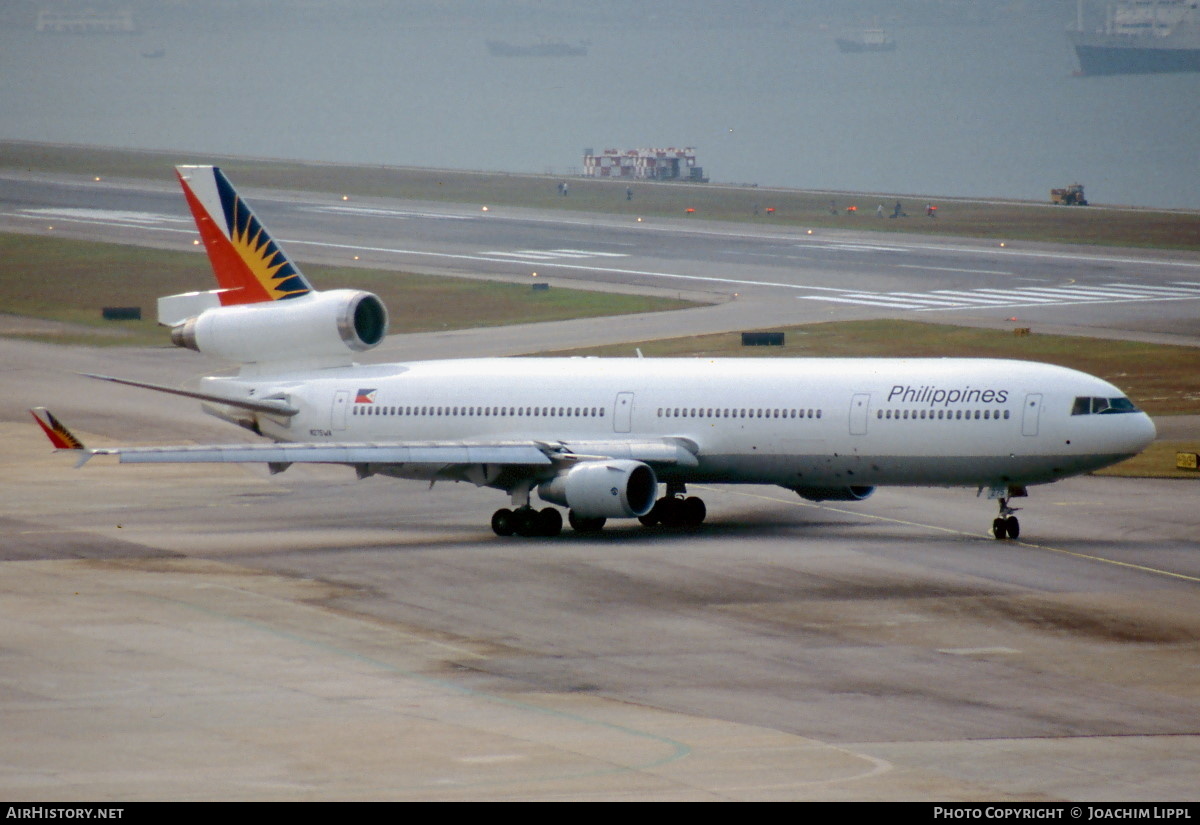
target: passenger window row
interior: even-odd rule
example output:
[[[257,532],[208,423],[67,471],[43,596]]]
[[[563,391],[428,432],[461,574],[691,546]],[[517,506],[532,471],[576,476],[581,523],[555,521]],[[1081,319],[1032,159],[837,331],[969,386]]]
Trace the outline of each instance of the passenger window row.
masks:
[[[877,410],[877,419],[888,420],[1008,420],[1010,416],[1010,410],[958,410],[938,409],[902,410]]]
[[[693,408],[658,408],[656,417],[663,418],[751,418],[760,419],[764,418],[781,419],[820,419],[822,415],[822,409],[771,409],[757,408],[751,409],[743,408],[739,409]]]
[[[594,407],[484,406],[399,406],[377,405],[373,404],[354,404],[352,414],[359,416],[396,416],[415,417],[426,416],[507,417],[559,417],[602,418],[605,414],[605,409]]]

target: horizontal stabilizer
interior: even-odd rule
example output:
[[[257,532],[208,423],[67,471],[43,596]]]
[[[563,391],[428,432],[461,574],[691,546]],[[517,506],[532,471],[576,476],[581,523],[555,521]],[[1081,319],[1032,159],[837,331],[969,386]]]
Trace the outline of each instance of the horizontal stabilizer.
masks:
[[[297,408],[281,400],[237,398],[186,390],[96,374],[80,373],[84,376],[114,383],[132,386],[231,406],[271,415],[290,417],[300,413]]]
[[[217,289],[199,292],[191,292],[157,298],[157,322],[162,326],[174,327],[211,309],[221,307],[220,294],[226,290]]]

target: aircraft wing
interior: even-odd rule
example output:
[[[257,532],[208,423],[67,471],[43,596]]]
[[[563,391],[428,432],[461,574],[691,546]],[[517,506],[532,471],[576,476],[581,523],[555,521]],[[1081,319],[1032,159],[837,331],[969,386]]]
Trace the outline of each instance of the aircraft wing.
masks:
[[[357,464],[501,464],[550,465],[552,460],[533,443],[489,444],[442,443],[363,443],[295,443],[86,448],[91,455],[117,455],[121,463],[261,463],[280,464],[303,463]]]
[[[660,465],[669,464],[696,465],[696,445],[685,438],[642,441],[541,442],[537,441],[456,442],[289,442],[251,444],[107,447],[86,448],[47,408],[38,407],[30,411],[55,447],[80,453],[80,466],[94,455],[116,455],[121,463],[258,463],[270,465],[276,471],[295,463],[341,464],[355,466],[403,466],[441,475],[449,473],[455,466],[488,465],[545,467],[582,461],[627,458]]]

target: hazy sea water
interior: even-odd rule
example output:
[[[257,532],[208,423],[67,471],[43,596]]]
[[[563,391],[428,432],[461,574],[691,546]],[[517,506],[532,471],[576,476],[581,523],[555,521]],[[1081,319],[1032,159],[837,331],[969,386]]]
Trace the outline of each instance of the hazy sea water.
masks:
[[[718,19],[651,15],[628,25],[610,15],[580,19],[560,15],[545,29],[522,17],[373,14],[282,17],[224,14],[144,18],[145,29],[134,36],[53,36],[15,28],[0,29],[0,138],[178,150],[199,163],[210,153],[336,161],[562,174],[581,171],[584,147],[695,146],[704,171],[715,181],[775,186],[1046,200],[1049,188],[1082,181],[1091,201],[1200,209],[1200,74],[1080,78],[1063,30],[1067,21],[1060,3],[986,25],[903,25],[890,27],[899,47],[890,54],[842,55],[832,43],[838,27],[725,14]],[[528,44],[542,35],[592,42],[586,58],[492,58],[484,46],[488,38]],[[141,56],[161,48],[161,59]]]

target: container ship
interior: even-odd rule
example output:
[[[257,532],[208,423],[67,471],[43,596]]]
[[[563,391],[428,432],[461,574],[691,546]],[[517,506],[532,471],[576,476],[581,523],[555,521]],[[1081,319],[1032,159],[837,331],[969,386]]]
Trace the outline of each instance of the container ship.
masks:
[[[1112,75],[1200,71],[1200,0],[1126,0],[1109,6],[1102,27],[1090,31],[1083,25],[1083,4],[1079,1],[1078,19],[1074,28],[1068,30],[1068,36],[1077,54],[1081,73],[1085,75]]]
[[[559,40],[543,40],[533,43],[516,44],[505,41],[489,40],[485,43],[491,56],[504,57],[571,57],[586,56],[588,52],[588,44],[584,42],[572,44]]]

